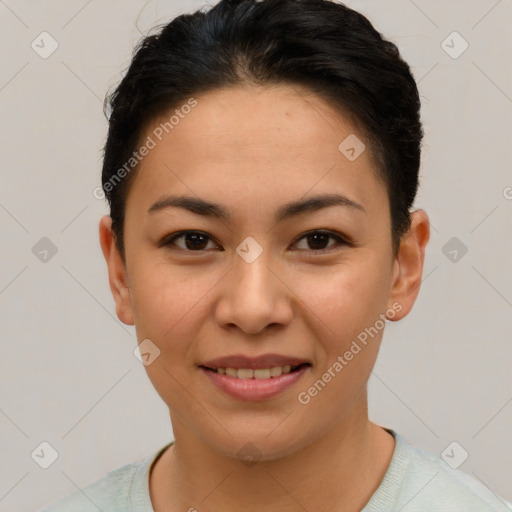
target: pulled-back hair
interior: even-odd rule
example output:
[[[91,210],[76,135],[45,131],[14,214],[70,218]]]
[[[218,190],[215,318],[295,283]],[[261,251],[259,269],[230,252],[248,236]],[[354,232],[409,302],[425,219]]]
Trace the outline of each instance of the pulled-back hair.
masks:
[[[420,118],[420,102],[417,87],[406,62],[402,59],[396,46],[383,38],[363,15],[341,4],[326,0],[223,0],[208,10],[178,16],[154,34],[146,37],[139,42],[128,70],[117,88],[105,101],[105,111],[110,110],[108,135],[104,150],[102,185],[109,204],[113,230],[118,248],[124,257],[123,226],[126,197],[136,169],[123,175],[123,179],[113,185],[112,179],[131,157],[151,121],[196,95],[217,89],[248,84],[254,85],[295,84],[305,86],[353,118],[361,131],[378,175],[385,184],[389,196],[393,250],[395,255],[402,236],[410,226],[410,209],[416,195],[423,133]]]

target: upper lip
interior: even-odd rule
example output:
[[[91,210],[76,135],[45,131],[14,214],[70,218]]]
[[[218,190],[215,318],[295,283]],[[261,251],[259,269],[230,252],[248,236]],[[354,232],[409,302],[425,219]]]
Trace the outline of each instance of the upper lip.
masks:
[[[254,357],[250,357],[240,354],[217,358],[207,361],[200,365],[211,369],[224,368],[246,368],[251,369],[268,368],[287,365],[294,366],[298,366],[302,364],[309,364],[307,360],[291,356],[276,354],[265,354]]]

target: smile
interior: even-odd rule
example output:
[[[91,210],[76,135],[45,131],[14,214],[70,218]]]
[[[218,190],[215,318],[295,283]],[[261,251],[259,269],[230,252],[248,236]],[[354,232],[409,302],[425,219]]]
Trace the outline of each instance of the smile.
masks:
[[[246,368],[225,368],[221,367],[214,369],[203,366],[199,367],[202,372],[214,386],[225,394],[235,399],[247,401],[257,401],[268,400],[277,396],[298,382],[311,366],[308,362],[295,366],[288,365],[254,369]]]
[[[240,379],[267,379],[279,377],[283,374],[287,374],[298,369],[298,368],[309,364],[306,363],[292,367],[291,365],[275,366],[267,368],[259,368],[255,369],[247,368],[224,368],[220,367],[216,369],[206,367],[207,370],[215,371],[220,374]]]

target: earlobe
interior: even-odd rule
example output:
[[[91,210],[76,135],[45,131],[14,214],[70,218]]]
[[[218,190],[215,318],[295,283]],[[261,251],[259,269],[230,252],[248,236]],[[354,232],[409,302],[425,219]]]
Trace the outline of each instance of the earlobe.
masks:
[[[422,278],[425,253],[425,249],[430,237],[430,226],[428,217],[425,211],[421,210],[417,210],[411,213],[411,225],[409,230],[403,235],[397,257],[394,263],[392,287],[388,307],[392,308],[394,304],[400,303],[401,307],[395,316],[389,320],[396,321],[402,319],[411,311],[420,289]]]
[[[117,247],[114,234],[111,228],[112,220],[108,215],[101,218],[99,226],[99,235],[101,248],[107,264],[110,288],[114,299],[116,303],[116,312],[119,319],[124,323],[128,325],[134,325],[134,319],[133,310],[125,263]]]

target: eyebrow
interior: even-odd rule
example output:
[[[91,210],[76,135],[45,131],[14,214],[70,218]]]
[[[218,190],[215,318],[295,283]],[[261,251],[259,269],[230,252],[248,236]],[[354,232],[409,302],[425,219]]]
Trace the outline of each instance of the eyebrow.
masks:
[[[356,211],[366,212],[365,208],[360,204],[340,194],[323,194],[300,200],[287,203],[283,205],[276,211],[275,218],[277,223],[307,212],[317,211],[324,208],[335,206],[345,206],[351,208]],[[170,207],[175,207],[182,208],[199,215],[230,221],[233,218],[226,208],[219,204],[206,201],[195,197],[185,196],[168,196],[156,202],[148,209],[148,213],[154,213]]]

